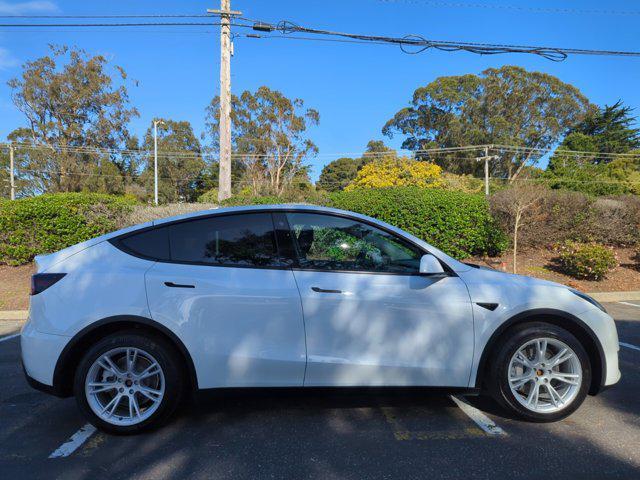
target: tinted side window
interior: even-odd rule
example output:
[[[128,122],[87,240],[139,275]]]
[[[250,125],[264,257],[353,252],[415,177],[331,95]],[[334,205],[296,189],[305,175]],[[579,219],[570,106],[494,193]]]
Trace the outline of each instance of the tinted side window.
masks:
[[[269,213],[243,214],[214,217],[183,222],[169,226],[171,260],[176,261],[192,262],[216,265],[235,266],[285,266],[278,257],[273,222]]]
[[[155,228],[127,236],[119,240],[119,245],[122,249],[135,255],[158,260],[169,260],[170,256],[169,249],[169,241],[167,228]]]
[[[367,224],[352,219],[320,214],[298,213],[288,213],[287,217],[291,228],[298,256],[300,267],[316,269],[401,273],[411,274],[419,271],[420,258],[424,254],[419,248],[390,233]]]

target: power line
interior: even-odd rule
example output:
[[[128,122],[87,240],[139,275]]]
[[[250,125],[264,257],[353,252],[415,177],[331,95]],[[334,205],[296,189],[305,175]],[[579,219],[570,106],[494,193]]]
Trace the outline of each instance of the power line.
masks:
[[[586,9],[564,8],[544,8],[499,4],[455,2],[446,2],[426,0],[377,0],[383,3],[397,3],[422,4],[435,7],[454,8],[472,8],[485,9],[502,10],[525,11],[537,13],[585,14],[604,15],[624,15],[631,16],[640,15],[640,11],[601,9]]]
[[[22,23],[0,24],[0,28],[57,28],[61,27],[68,28],[87,28],[96,27],[100,28],[107,27],[135,27],[158,26],[219,26],[221,23],[203,22],[139,22],[135,23],[130,23]],[[237,24],[232,24],[235,26],[249,28],[249,25]]]
[[[482,144],[454,147],[436,147],[427,149],[407,150],[399,150],[391,149],[387,151],[375,152],[362,151],[358,152],[319,153],[313,156],[319,158],[360,157],[373,158],[394,155],[433,155],[457,153],[468,153],[487,149],[492,152],[531,153],[536,153],[542,156],[549,153],[558,154],[564,154],[577,157],[624,158],[640,158],[640,153],[619,153],[588,151],[578,151],[559,148],[545,148],[495,144]],[[14,142],[10,143],[0,143],[0,148],[8,149],[12,144],[15,149],[34,150],[40,150],[46,152],[65,152],[83,154],[114,155],[126,155],[146,157],[154,155],[152,151],[141,149],[125,149],[83,146],[51,145]],[[215,158],[217,154],[206,151],[201,152],[169,151],[159,150],[158,154],[165,157],[169,156],[180,158]],[[236,158],[272,158],[273,154],[241,153],[236,152],[231,155]]]
[[[448,2],[425,0],[376,0],[382,3],[404,3],[416,5],[421,4],[428,6],[447,8],[467,8],[497,10],[509,10],[522,12],[545,13],[578,14],[603,15],[616,15],[635,16],[640,15],[640,11],[627,10],[597,9],[555,8],[542,8],[502,4],[480,3],[454,2]],[[136,14],[96,15],[0,15],[1,18],[38,19],[107,19],[130,18],[204,18],[212,16],[208,14]]]
[[[271,35],[249,34],[239,34],[239,36],[247,38],[264,39],[274,39],[297,40],[306,41],[327,42],[342,43],[365,44],[392,45],[387,42],[380,42],[360,40],[339,39],[333,38],[319,38],[288,35]]]
[[[319,35],[340,37],[363,41],[382,42],[398,45],[404,53],[417,54],[431,48],[444,51],[465,51],[482,55],[490,55],[506,53],[525,53],[538,55],[553,61],[561,61],[566,59],[569,54],[609,56],[640,57],[640,52],[586,49],[559,47],[551,47],[505,44],[448,41],[442,40],[432,40],[416,34],[410,34],[403,37],[393,37],[373,35],[366,35],[304,27],[286,20],[274,25],[262,22],[254,23],[254,29],[261,31],[278,31],[285,35],[292,33],[303,33]]]
[[[634,51],[606,50],[509,44],[502,44],[440,40],[433,40],[417,34],[409,34],[402,37],[396,37],[358,34],[304,27],[289,21],[281,21],[276,25],[239,16],[238,20],[253,22],[253,25],[236,23],[230,25],[242,28],[250,28],[264,32],[279,31],[284,37],[292,33],[301,33],[332,37],[340,37],[354,43],[390,44],[399,46],[404,53],[417,54],[432,49],[450,52],[455,51],[463,51],[483,55],[491,55],[509,53],[521,53],[534,54],[553,61],[563,61],[570,55],[620,56],[625,57],[640,57],[640,52]],[[221,23],[197,22],[119,22],[117,23],[18,23],[0,24],[0,28],[82,28],[137,27],[160,26],[164,27],[219,26]],[[139,18],[123,16],[93,16],[87,18]],[[310,37],[292,37],[288,38],[299,40],[311,40]],[[271,38],[264,35],[252,34],[252,38]],[[160,17],[140,16],[140,18],[162,18]],[[192,17],[189,15],[181,18]]]
[[[131,15],[0,15],[0,18],[40,19],[108,19],[131,18],[204,18],[211,17],[211,15],[205,14],[146,14],[142,15],[135,14]]]
[[[640,185],[640,181],[630,180],[586,180],[576,179],[569,177],[555,177],[551,178],[545,177],[518,177],[514,179],[510,179],[505,177],[492,177],[488,180],[495,182],[518,182],[522,181],[549,184],[567,183],[590,184],[627,185]],[[126,174],[110,174],[98,172],[76,172],[56,170],[19,169],[15,169],[16,174],[37,174],[56,175],[72,177],[96,177],[115,178],[126,179],[124,178],[139,179],[143,173],[138,173],[129,178]],[[172,176],[160,175],[159,179],[179,182],[197,178],[199,173],[192,173],[182,176]],[[265,177],[260,180],[242,179],[233,181],[233,185],[264,185],[268,184],[269,179]],[[344,186],[344,182],[340,181],[334,181],[330,182],[321,182],[325,186]],[[208,183],[214,187],[218,186],[219,181],[216,179],[211,179]],[[471,177],[479,181],[482,180],[477,177]]]
[[[554,149],[548,148],[527,147],[503,145],[492,145],[496,149],[530,153],[535,152],[543,154],[549,153],[562,154],[573,156],[594,157],[592,156],[610,158],[640,158],[640,153],[621,153],[605,152],[583,151],[570,150],[561,148]]]

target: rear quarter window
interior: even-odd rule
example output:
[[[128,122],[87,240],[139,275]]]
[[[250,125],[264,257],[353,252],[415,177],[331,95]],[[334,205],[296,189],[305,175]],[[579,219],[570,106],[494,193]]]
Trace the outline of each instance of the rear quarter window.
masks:
[[[119,239],[116,245],[127,253],[154,260],[162,260],[166,261],[170,260],[169,236],[167,226],[160,228],[154,228],[138,233],[131,234]]]

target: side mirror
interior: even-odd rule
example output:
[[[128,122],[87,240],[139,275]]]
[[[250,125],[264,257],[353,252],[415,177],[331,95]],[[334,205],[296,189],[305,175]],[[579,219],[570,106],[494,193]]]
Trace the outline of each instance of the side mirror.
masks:
[[[426,254],[421,257],[419,271],[420,275],[437,275],[444,274],[445,272],[441,264],[437,258],[430,254]]]

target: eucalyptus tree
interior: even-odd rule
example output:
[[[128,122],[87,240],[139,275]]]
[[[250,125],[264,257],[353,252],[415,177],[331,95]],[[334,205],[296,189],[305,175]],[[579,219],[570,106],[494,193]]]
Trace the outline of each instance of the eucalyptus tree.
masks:
[[[104,161],[116,164],[115,174],[125,175],[126,166],[118,162],[116,155],[109,153],[97,153],[97,149],[116,149],[124,147],[129,137],[128,122],[139,113],[131,107],[126,86],[127,75],[121,67],[110,65],[103,55],[91,56],[81,49],[63,46],[50,46],[49,54],[25,63],[21,75],[8,82],[15,107],[24,114],[27,126],[18,128],[9,134],[9,140],[29,147],[18,147],[16,160],[20,169],[29,172],[31,187],[40,191],[81,191],[89,179],[101,170]],[[107,169],[113,174],[114,170],[108,165]],[[45,148],[32,148],[42,144]]]
[[[318,150],[316,146],[307,136],[307,129],[319,123],[319,114],[315,109],[305,108],[303,99],[290,99],[280,92],[263,86],[253,92],[245,91],[239,96],[232,96],[231,118],[232,122],[232,143],[234,156],[243,162],[245,174],[245,182],[255,190],[265,183],[269,192],[280,195],[296,175],[304,166],[305,160],[316,154]],[[207,109],[207,130],[212,139],[212,151],[218,152],[219,97],[215,97]]]
[[[535,149],[548,149],[561,140],[565,132],[582,121],[591,107],[586,97],[574,86],[546,73],[531,71],[515,66],[505,66],[497,69],[490,68],[477,75],[469,74],[458,76],[441,77],[415,91],[410,105],[400,110],[383,126],[383,133],[391,137],[397,133],[406,137],[401,147],[417,151],[417,156],[429,156],[418,151],[436,147],[451,147],[486,144],[510,145],[525,148],[515,152],[504,150],[499,154],[499,159],[492,163],[492,174],[513,179],[517,177],[527,165],[533,165],[543,156],[543,152]],[[448,171],[466,174],[478,174],[483,165],[475,161],[476,152],[465,154],[436,155],[432,160]]]

